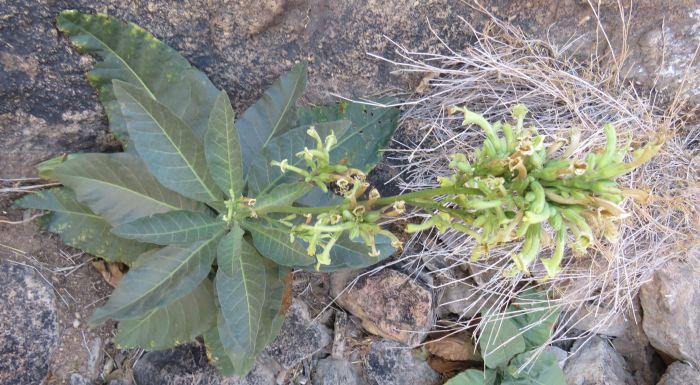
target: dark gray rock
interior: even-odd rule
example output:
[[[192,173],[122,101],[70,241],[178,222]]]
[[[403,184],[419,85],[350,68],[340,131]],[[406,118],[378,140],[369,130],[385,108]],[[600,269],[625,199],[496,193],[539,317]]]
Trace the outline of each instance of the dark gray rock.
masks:
[[[133,373],[136,385],[189,385],[193,384],[204,385],[269,385],[275,383],[276,373],[272,371],[275,365],[268,356],[264,354],[259,357],[256,365],[251,373],[244,378],[230,377],[223,377],[219,375],[215,368],[208,363],[205,348],[191,344],[163,351],[150,352],[144,355],[136,364],[133,369]]]
[[[313,385],[337,385],[341,384],[346,385],[358,385],[362,383],[356,368],[348,361],[344,359],[330,358],[319,360],[315,370],[315,374],[313,378]]]
[[[697,367],[700,363],[700,301],[700,260],[692,258],[688,263],[672,262],[654,274],[653,279],[641,288],[640,297],[643,310],[643,329],[653,347],[679,360],[684,360],[690,362]]]
[[[0,383],[4,385],[35,385],[41,383],[48,374],[50,360],[59,340],[57,315],[53,290],[32,268],[3,261],[0,265]]]
[[[289,369],[299,364],[303,360],[329,346],[333,340],[330,331],[323,325],[311,319],[308,307],[302,300],[294,300],[288,311],[280,334],[270,346],[265,351],[285,369]]]
[[[408,384],[421,385],[433,385],[439,383],[441,378],[439,374],[432,369],[425,360],[419,358],[412,350],[408,349],[397,342],[380,340],[376,341],[371,344],[370,351],[365,360],[365,373],[370,384],[373,385],[404,385]]]
[[[614,350],[608,341],[599,337],[594,337],[588,340],[580,340],[575,343],[572,349],[574,353],[569,359],[564,367],[564,371],[568,385],[590,385],[594,384],[615,385],[636,385],[636,383],[628,371],[627,366],[621,355]]]
[[[697,370],[686,364],[679,362],[674,362],[667,368],[666,372],[658,383],[657,385],[681,385],[700,384],[700,371]]]
[[[126,379],[120,378],[118,379],[116,379],[110,380],[108,384],[106,385],[133,385],[133,383]]]

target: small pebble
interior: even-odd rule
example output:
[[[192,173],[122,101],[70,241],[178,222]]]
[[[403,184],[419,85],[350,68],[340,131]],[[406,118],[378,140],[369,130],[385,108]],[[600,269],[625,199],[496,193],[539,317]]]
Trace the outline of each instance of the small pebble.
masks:
[[[80,321],[78,319],[74,319],[73,324],[72,324],[74,328],[78,328],[80,325]]]

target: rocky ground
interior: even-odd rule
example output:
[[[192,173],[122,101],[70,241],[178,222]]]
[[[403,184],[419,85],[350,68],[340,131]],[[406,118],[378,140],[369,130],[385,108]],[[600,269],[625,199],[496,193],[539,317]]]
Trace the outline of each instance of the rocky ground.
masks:
[[[33,165],[62,152],[114,150],[116,143],[108,133],[105,115],[84,76],[93,59],[77,54],[55,28],[54,18],[62,9],[105,12],[136,22],[175,48],[226,90],[239,111],[257,98],[266,86],[298,58],[310,61],[309,85],[304,103],[331,102],[331,92],[352,97],[372,94],[393,88],[413,90],[421,77],[392,76],[390,65],[365,55],[368,51],[391,57],[394,53],[387,37],[412,49],[427,51],[437,44],[427,22],[455,48],[470,42],[459,18],[480,19],[467,1],[277,0],[195,0],[170,4],[164,1],[0,0],[0,197],[0,384],[140,384],[439,384],[453,368],[423,350],[404,347],[422,341],[437,316],[460,312],[449,298],[460,293],[440,293],[398,268],[361,276],[333,307],[328,304],[359,272],[346,272],[329,275],[295,273],[295,300],[278,340],[264,353],[252,374],[243,379],[221,379],[209,365],[201,346],[190,345],[164,352],[120,351],[113,346],[113,323],[91,330],[84,322],[110,292],[110,286],[88,256],[69,248],[33,223],[7,224],[25,219],[27,214],[9,207],[16,196],[8,179],[34,176]],[[586,343],[557,347],[569,384],[700,384],[700,279],[700,262],[692,259],[670,264],[642,289],[638,314],[620,322],[619,328]],[[676,92],[687,70],[686,93],[696,105],[700,99],[700,60],[687,67],[700,41],[700,12],[696,1],[635,1],[635,20],[629,35],[621,32],[616,2],[605,0],[598,9],[613,47],[624,38],[629,42],[629,76],[643,92],[654,87],[668,96]],[[573,37],[579,58],[590,54],[597,39],[595,14],[585,0],[492,1],[486,1],[487,9],[536,36],[563,44]],[[392,169],[383,164],[374,180],[389,180]]]

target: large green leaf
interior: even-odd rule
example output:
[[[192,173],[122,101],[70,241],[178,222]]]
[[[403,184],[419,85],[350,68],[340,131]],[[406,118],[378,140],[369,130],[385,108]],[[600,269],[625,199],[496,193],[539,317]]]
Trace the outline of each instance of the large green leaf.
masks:
[[[179,210],[137,219],[133,221],[116,226],[111,232],[121,237],[159,245],[180,244],[185,244],[208,239],[226,228],[226,223],[208,213]]]
[[[290,206],[299,198],[313,188],[309,183],[299,182],[298,183],[282,184],[275,187],[271,191],[256,198],[255,208],[258,213],[263,212],[271,207],[280,206]]]
[[[343,136],[338,135],[339,143],[331,153],[331,162],[338,163],[342,160],[347,162],[348,166],[360,169],[366,172],[371,171],[381,159],[381,151],[387,147],[396,128],[400,111],[396,108],[386,108],[357,103],[343,101],[335,105],[316,107],[303,107],[298,110],[298,125],[306,125],[329,121],[342,120],[348,120],[353,123]],[[394,102],[393,98],[382,98],[375,101],[386,105]]]
[[[75,192],[78,200],[89,206],[94,212],[99,214],[112,224],[119,224],[150,215],[179,209],[198,210],[207,210],[202,204],[195,202],[165,188],[145,169],[144,165],[138,158],[130,154],[118,153],[116,154],[84,154],[62,163],[55,168],[53,174],[60,182],[69,187]]]
[[[155,246],[117,237],[110,232],[112,226],[98,215],[94,214],[88,207],[78,202],[73,192],[66,188],[53,188],[28,195],[15,202],[15,206],[19,207],[46,210],[51,210],[46,224],[49,230],[58,234],[67,245],[78,248],[86,252],[103,258],[110,261],[116,261],[131,264],[139,255]]]
[[[242,155],[238,132],[234,125],[234,112],[226,92],[222,91],[217,99],[209,118],[208,129],[205,138],[205,154],[208,165],[216,184],[228,195],[233,192],[229,198],[236,198],[242,193],[243,187]]]
[[[143,348],[149,350],[167,349],[193,340],[216,325],[217,311],[213,294],[211,281],[205,279],[194,291],[169,305],[155,309],[139,320],[127,320],[119,322],[117,335],[114,341],[122,348]]]
[[[217,252],[218,271],[216,277],[216,286],[223,321],[219,323],[219,332],[224,348],[229,355],[237,372],[242,374],[249,371],[256,355],[262,351],[270,339],[273,327],[273,322],[280,311],[284,289],[284,283],[280,278],[279,269],[275,264],[262,257],[243,237],[243,230],[236,226],[230,233],[221,240]]]
[[[534,360],[532,360],[534,352],[528,352],[517,355],[511,362],[505,373],[501,385],[567,385],[565,374],[559,366],[555,355],[550,352],[540,352]],[[529,361],[529,365],[524,365]]]
[[[520,329],[528,349],[540,347],[548,342],[561,311],[560,307],[550,306],[546,293],[537,291],[533,289],[529,289],[520,294],[509,308],[509,313],[516,315],[513,319]]]
[[[290,237],[289,228],[278,226],[263,219],[247,219],[241,224],[251,233],[255,247],[265,257],[283,266],[307,266],[316,263],[316,259],[312,256],[308,255],[305,247],[299,241],[290,242]]]
[[[218,325],[216,325],[210,329],[203,335],[209,361],[219,372],[222,376],[231,376],[236,374],[235,369],[231,360],[225,350],[219,334]],[[221,315],[217,318],[221,319]]]
[[[524,339],[520,333],[517,325],[512,319],[504,318],[504,315],[492,310],[488,310],[484,315],[481,326],[481,334],[479,340],[480,348],[486,367],[493,369],[505,366],[511,358],[518,354],[523,352],[526,348]]]
[[[469,369],[462,372],[445,383],[445,385],[493,385],[496,380],[496,372],[492,370],[488,370],[484,371],[475,369]]]
[[[262,151],[253,161],[248,176],[248,195],[255,196],[265,194],[281,183],[291,183],[298,180],[299,176],[290,172],[283,174],[279,167],[270,166],[270,161],[280,161],[287,159],[289,164],[297,167],[306,168],[304,159],[296,155],[306,147],[313,148],[317,145],[313,138],[308,135],[307,130],[312,126],[302,126],[295,128],[273,138]],[[335,121],[315,124],[314,128],[322,138],[329,135],[332,130],[338,136],[343,135],[350,126],[351,122],[346,120]]]
[[[114,291],[109,300],[105,305],[95,311],[90,321],[91,325],[97,325],[109,319],[122,320],[139,319],[158,307],[166,306],[189,294],[205,279],[211,268],[212,263],[216,255],[216,246],[221,236],[217,235],[208,240],[196,242],[188,246],[177,246],[171,245],[153,252],[147,252],[138,259]]]
[[[150,97],[141,89],[120,81],[114,81],[114,92],[120,104],[129,134],[136,150],[150,171],[164,186],[185,196],[203,202],[212,202],[221,200],[223,195],[210,175],[204,153],[204,146],[185,123],[166,107]]]
[[[202,138],[205,131],[209,112],[213,106],[218,90],[204,74],[194,68],[176,51],[154,38],[151,34],[134,24],[124,22],[103,14],[90,15],[71,10],[61,12],[57,19],[58,28],[70,36],[73,43],[80,52],[95,54],[102,58],[88,74],[89,81],[96,89],[108,116],[111,130],[120,140],[124,141],[127,133],[125,122],[113,91],[112,80],[121,80],[141,88],[151,97],[157,100],[178,116]]]
[[[295,126],[296,117],[296,101],[301,95],[306,85],[307,77],[307,66],[305,62],[299,62],[290,71],[282,75],[263,95],[258,101],[246,110],[236,123],[242,146],[244,170],[248,170],[255,159],[259,157],[261,151],[274,136],[281,134]]]

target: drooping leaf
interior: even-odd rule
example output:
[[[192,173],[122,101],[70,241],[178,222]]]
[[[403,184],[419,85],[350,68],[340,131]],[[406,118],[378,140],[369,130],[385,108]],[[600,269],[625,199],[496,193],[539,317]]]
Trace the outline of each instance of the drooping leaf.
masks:
[[[283,174],[279,167],[270,167],[270,161],[281,161],[286,159],[290,165],[306,168],[305,160],[295,155],[307,147],[312,149],[316,146],[315,141],[306,133],[310,126],[300,126],[274,137],[253,161],[248,176],[248,194],[254,196],[261,195],[268,192],[281,183],[292,183],[298,181],[299,176],[291,172]],[[343,135],[351,124],[348,120],[337,121],[314,124],[314,128],[323,139],[333,131],[338,136]]]
[[[137,219],[117,226],[113,229],[112,233],[124,238],[161,245],[178,244],[185,244],[208,239],[225,229],[226,223],[208,213],[178,210]]]
[[[296,119],[296,102],[303,92],[307,79],[307,66],[305,62],[299,62],[290,71],[284,74],[268,89],[258,101],[246,110],[236,123],[241,142],[244,170],[249,170],[254,159],[258,157],[261,151],[275,135],[279,135],[294,127]]]
[[[291,243],[289,229],[285,227],[280,227],[263,219],[247,219],[241,223],[251,233],[255,247],[265,257],[283,266],[308,266],[316,263],[316,259],[308,255],[305,247],[297,241]]]
[[[65,187],[39,191],[26,196],[15,202],[16,207],[37,209],[50,211],[46,225],[49,230],[58,234],[63,242],[70,246],[78,248],[86,252],[110,261],[121,262],[129,265],[141,254],[156,246],[117,237],[111,233],[111,225],[98,215],[94,213],[86,206],[78,202],[73,192]]]
[[[193,67],[177,52],[153,37],[150,33],[132,23],[127,23],[103,14],[90,15],[71,10],[61,12],[57,19],[58,28],[70,36],[73,43],[80,52],[98,55],[103,61],[97,63],[88,74],[89,81],[96,89],[110,121],[110,128],[117,138],[125,143],[127,132],[122,114],[113,91],[112,82],[115,78],[141,88],[151,97],[157,100],[185,122],[201,139],[204,135],[208,118],[218,91],[204,74]]]
[[[127,320],[119,322],[117,335],[114,341],[122,348],[141,348],[149,350],[167,349],[191,341],[216,325],[217,311],[214,301],[211,281],[205,279],[193,292],[168,305],[154,310],[141,319],[135,320]]]
[[[255,208],[257,212],[262,212],[270,207],[281,206],[291,206],[296,200],[307,192],[313,187],[310,184],[302,182],[296,183],[282,184],[275,187],[271,191],[256,198]]]
[[[445,383],[445,385],[493,385],[496,380],[496,372],[492,370],[483,371],[475,369],[469,369],[462,372]]]
[[[53,173],[56,167],[68,160],[75,158],[83,154],[65,154],[65,153],[46,160],[36,165],[37,173],[40,178],[49,181],[58,182]]]
[[[371,171],[381,159],[381,150],[387,148],[398,122],[399,110],[395,108],[386,108],[357,103],[343,101],[335,105],[316,107],[303,107],[298,110],[298,125],[306,125],[329,121],[342,120],[348,120],[353,123],[343,136],[338,135],[339,143],[331,153],[331,161],[336,164],[342,160],[347,161],[348,166],[360,169],[365,172]],[[384,104],[391,104],[394,100],[390,98],[381,98],[375,101]]]
[[[518,316],[513,317],[513,321],[517,324],[521,331],[528,349],[542,346],[548,342],[561,311],[560,307],[550,306],[547,298],[547,294],[543,292],[539,292],[531,289],[519,294],[515,301],[509,308],[509,312]]]
[[[236,373],[230,358],[224,349],[223,344],[219,335],[218,324],[206,331],[203,336],[208,358],[210,363],[216,368],[221,375],[226,376],[231,376],[236,374]],[[220,314],[217,318],[221,318]]]
[[[109,319],[122,320],[139,319],[158,307],[166,306],[189,294],[205,279],[211,268],[212,263],[216,255],[216,246],[221,236],[217,235],[208,240],[196,242],[187,246],[179,246],[171,245],[153,252],[144,253],[135,263],[112,294],[108,302],[102,307],[95,311],[90,321],[91,325],[97,325]]]
[[[217,99],[209,117],[208,128],[205,138],[205,154],[208,166],[216,183],[228,196],[232,190],[234,194],[228,198],[236,198],[242,193],[243,185],[242,157],[238,131],[234,126],[234,112],[226,92],[222,91]]]
[[[121,153],[113,154],[82,154],[75,158],[62,163],[55,168],[53,174],[60,182],[69,187],[75,192],[78,200],[91,208],[94,212],[99,214],[112,224],[119,224],[153,214],[166,212],[172,210],[185,209],[199,211],[206,209],[201,203],[195,202],[165,188],[145,169],[143,162],[133,155]]]
[[[486,367],[493,369],[500,367],[504,367],[512,357],[524,351],[526,347],[524,339],[520,333],[517,325],[511,318],[504,318],[502,314],[492,310],[485,312],[481,327],[481,335],[479,339],[479,345]]]
[[[330,252],[331,260],[331,264],[327,265],[321,265],[319,271],[330,272],[347,268],[358,269],[366,267],[377,263],[389,257],[394,253],[394,249],[391,245],[391,240],[383,235],[376,236],[376,247],[380,254],[376,257],[369,256],[371,249],[360,239],[352,240],[346,235],[342,235]],[[315,264],[304,267],[308,270],[315,270]]]
[[[558,365],[556,356],[553,353],[544,351],[540,353],[536,358],[527,365],[525,365],[528,361],[532,360],[534,352],[528,352],[520,354],[513,358],[505,372],[501,385],[567,385],[565,374]]]
[[[285,283],[281,280],[278,266],[264,258],[243,237],[243,230],[239,227],[235,226],[230,233],[220,241],[217,252],[218,271],[216,277],[216,287],[222,315],[219,324],[219,334],[225,350],[228,354],[237,373],[243,375],[249,371],[258,353],[262,351],[269,341],[275,325],[274,321],[280,312]]]
[[[203,202],[212,202],[221,200],[223,195],[210,175],[205,157],[203,145],[187,125],[166,107],[153,99],[143,90],[123,82],[114,80],[114,92],[120,104],[130,138],[134,143],[135,148],[149,170],[164,186],[185,196]]]

